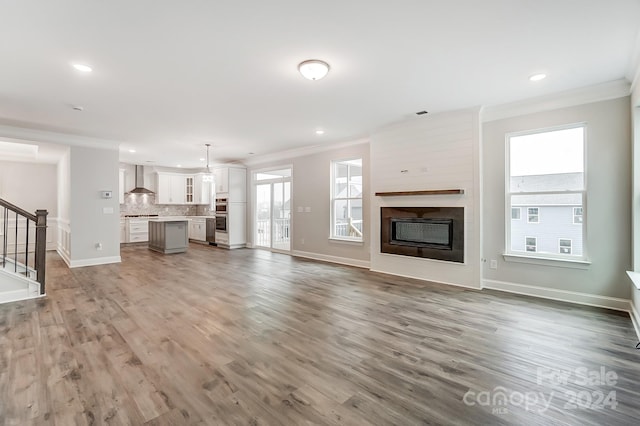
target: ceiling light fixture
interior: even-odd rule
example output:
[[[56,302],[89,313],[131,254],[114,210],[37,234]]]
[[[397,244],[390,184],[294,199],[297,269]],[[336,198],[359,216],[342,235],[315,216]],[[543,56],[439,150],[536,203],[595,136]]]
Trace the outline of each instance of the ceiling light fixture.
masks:
[[[314,132],[318,135],[323,135],[325,133],[324,130],[319,129]]]
[[[92,68],[86,64],[74,63],[72,66],[78,71],[86,73],[92,72]]]
[[[129,149],[129,151],[128,149],[129,153],[136,153],[136,150],[134,149]]]
[[[539,73],[537,74],[531,75],[529,78],[530,81],[535,82],[545,79],[547,76],[547,75],[543,73]]]
[[[205,144],[206,148],[206,173],[203,177],[203,182],[213,182],[213,175],[210,169],[209,162],[209,151],[211,144],[206,143],[208,144]]]
[[[330,67],[326,62],[319,60],[312,59],[314,60],[306,60],[302,62],[298,65],[298,69],[301,74],[306,78],[310,80],[319,80],[326,76],[329,71]]]
[[[183,166],[180,164],[179,164],[175,167],[180,168]]]

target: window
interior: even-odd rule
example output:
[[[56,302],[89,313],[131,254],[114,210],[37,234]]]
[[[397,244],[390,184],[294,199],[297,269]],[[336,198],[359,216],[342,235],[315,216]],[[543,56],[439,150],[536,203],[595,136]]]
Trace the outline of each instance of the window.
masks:
[[[583,208],[581,207],[574,207],[573,210],[573,224],[577,224],[581,225],[583,222]]]
[[[362,195],[363,187],[362,164],[362,158],[357,159],[334,161],[332,163],[332,169],[331,232],[331,238],[344,240],[363,241],[363,202]]]
[[[525,243],[526,251],[529,252],[536,252],[537,250],[537,238],[535,237],[525,237]]]
[[[511,219],[514,220],[520,220],[521,218],[521,210],[518,206],[517,208],[512,208],[511,211]]]
[[[506,171],[506,254],[531,257],[578,261],[586,260],[585,239],[583,220],[586,216],[585,145],[586,124],[576,124],[555,128],[509,134],[506,139],[507,160]],[[517,214],[513,210],[525,208],[526,220],[514,220]]]
[[[562,254],[571,255],[572,253],[572,240],[570,239],[559,239],[559,253]]]

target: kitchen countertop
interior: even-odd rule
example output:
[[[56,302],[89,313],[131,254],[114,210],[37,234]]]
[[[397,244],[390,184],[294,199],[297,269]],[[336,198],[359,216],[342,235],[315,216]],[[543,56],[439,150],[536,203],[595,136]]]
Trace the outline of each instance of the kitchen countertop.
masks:
[[[150,217],[149,222],[187,222],[188,220],[186,217],[182,216],[165,216],[167,217],[163,217],[151,218]]]

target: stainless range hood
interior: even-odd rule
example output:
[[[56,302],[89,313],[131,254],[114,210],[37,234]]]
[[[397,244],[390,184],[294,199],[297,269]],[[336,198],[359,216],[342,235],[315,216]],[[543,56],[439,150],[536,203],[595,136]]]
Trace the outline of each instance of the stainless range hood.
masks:
[[[144,187],[144,170],[142,165],[135,165],[135,188],[130,191],[129,190],[129,194],[154,194],[154,192]]]

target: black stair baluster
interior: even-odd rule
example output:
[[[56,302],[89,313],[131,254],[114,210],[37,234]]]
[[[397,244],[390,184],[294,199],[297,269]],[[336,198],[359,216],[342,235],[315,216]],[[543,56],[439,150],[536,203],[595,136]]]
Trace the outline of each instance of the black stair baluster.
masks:
[[[18,214],[16,211],[15,226],[15,231],[14,252],[14,272],[17,273],[18,255],[17,257],[18,235]]]
[[[29,243],[29,219],[25,217],[26,223],[26,234],[25,255],[25,276],[28,277],[28,263]]]

